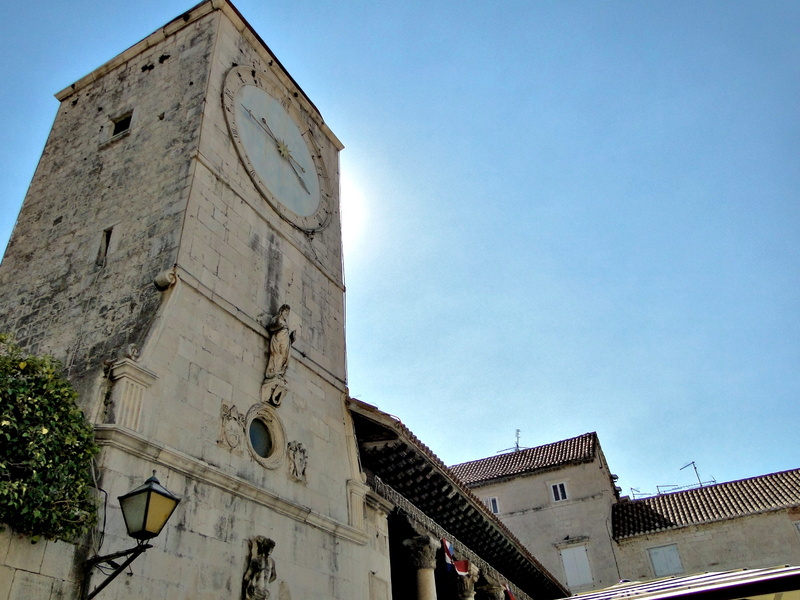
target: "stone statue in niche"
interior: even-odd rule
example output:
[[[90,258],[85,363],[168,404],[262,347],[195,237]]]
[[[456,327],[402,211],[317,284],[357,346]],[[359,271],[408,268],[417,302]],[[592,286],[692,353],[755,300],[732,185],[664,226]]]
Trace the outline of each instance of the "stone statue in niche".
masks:
[[[249,550],[247,564],[242,583],[242,600],[268,600],[270,596],[269,586],[276,578],[275,560],[270,556],[275,546],[275,541],[263,536],[256,536],[248,540]]]
[[[296,441],[290,441],[287,446],[290,474],[292,478],[302,482],[306,482],[306,469],[308,458],[308,452],[300,442]]]
[[[284,304],[279,309],[277,314],[271,317],[265,326],[269,334],[269,344],[267,366],[265,372],[265,381],[275,378],[282,378],[285,374],[287,369],[290,351],[295,338],[295,332],[289,330],[288,320],[290,311],[290,305]]]

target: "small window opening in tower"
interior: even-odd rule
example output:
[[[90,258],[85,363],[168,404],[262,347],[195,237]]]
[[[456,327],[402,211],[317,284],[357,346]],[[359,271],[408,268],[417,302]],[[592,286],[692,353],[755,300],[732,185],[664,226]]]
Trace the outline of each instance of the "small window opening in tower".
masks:
[[[132,117],[132,113],[129,113],[113,121],[114,125],[112,136],[115,136],[126,131],[130,128],[131,124]]]
[[[104,230],[96,261],[96,264],[103,266],[105,266],[107,258],[110,245],[113,227]]]

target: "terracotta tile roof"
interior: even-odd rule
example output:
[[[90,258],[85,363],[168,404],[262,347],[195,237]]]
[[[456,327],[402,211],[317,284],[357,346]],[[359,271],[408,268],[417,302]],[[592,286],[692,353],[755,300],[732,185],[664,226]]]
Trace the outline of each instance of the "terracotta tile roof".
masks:
[[[566,464],[588,462],[593,460],[597,454],[598,442],[596,433],[592,432],[573,438],[553,443],[459,464],[449,467],[467,486],[475,486],[492,480],[560,466]]]
[[[362,401],[350,398],[348,404],[359,446],[359,455],[362,467],[368,476],[368,483],[378,492],[375,477],[396,492],[444,531],[454,536],[453,542],[461,543],[529,596],[538,600],[554,600],[568,596],[568,592],[511,532],[444,464],[441,460],[398,419]]]
[[[796,469],[757,477],[629,501],[615,504],[612,509],[613,535],[617,539],[686,526],[717,521],[800,506],[800,469]]]

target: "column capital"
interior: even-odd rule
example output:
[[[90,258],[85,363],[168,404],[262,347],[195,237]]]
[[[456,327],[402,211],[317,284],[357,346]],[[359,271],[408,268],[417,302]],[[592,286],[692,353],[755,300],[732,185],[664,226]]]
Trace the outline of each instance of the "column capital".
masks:
[[[456,584],[459,598],[462,600],[472,600],[475,595],[475,583],[479,580],[480,571],[478,567],[471,562],[468,562],[468,573],[465,575],[456,575]]]
[[[436,551],[441,547],[441,542],[429,534],[407,539],[403,541],[403,545],[408,549],[413,565],[418,569],[434,569],[436,565]]]
[[[490,600],[505,600],[504,587],[496,578],[484,572],[483,577],[486,582],[478,587],[485,593]]]

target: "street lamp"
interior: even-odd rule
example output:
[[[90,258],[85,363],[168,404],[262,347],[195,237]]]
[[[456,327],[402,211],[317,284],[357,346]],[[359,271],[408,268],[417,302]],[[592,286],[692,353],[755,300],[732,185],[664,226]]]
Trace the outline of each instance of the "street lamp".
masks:
[[[91,600],[138,557],[153,545],[143,543],[159,534],[181,499],[161,486],[153,470],[153,476],[147,479],[145,484],[118,498],[129,536],[138,541],[135,547],[108,555],[92,557],[85,562],[82,600]],[[88,588],[91,569],[104,563],[115,569],[90,593]],[[127,556],[123,563],[119,564],[114,561]]]

